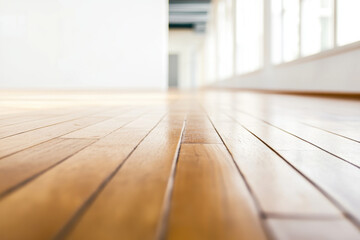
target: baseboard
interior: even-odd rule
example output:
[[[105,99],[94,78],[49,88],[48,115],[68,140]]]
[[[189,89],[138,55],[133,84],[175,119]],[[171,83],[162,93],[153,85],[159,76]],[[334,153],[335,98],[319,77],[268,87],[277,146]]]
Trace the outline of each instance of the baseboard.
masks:
[[[310,96],[315,97],[336,98],[351,99],[355,99],[360,100],[360,92],[346,92],[324,91],[314,91],[292,90],[280,90],[264,89],[242,88],[221,87],[217,87],[211,86],[210,87],[206,87],[203,89],[212,90],[219,90],[234,91],[251,92],[267,94],[276,94],[293,95]]]

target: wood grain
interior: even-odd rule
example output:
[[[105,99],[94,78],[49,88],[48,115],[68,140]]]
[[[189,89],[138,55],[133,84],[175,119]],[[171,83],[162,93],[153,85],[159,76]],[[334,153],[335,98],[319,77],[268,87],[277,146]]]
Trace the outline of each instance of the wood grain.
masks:
[[[198,107],[188,114],[186,127],[183,142],[186,143],[208,143],[212,144],[216,143],[221,144],[221,140],[211,124],[209,120],[206,115],[200,107]]]
[[[360,126],[360,101],[233,91],[165,92],[103,91],[0,91],[0,239],[147,239],[272,239],[276,240],[359,239],[360,219],[360,191],[357,183],[360,182],[358,130]]]
[[[176,158],[182,131],[184,117],[177,117],[174,119],[165,118],[137,148],[133,155],[129,158],[121,169],[105,188],[101,194],[90,207],[70,234],[66,239],[155,239],[161,221],[163,208],[167,186],[172,173],[172,167]],[[156,151],[151,150],[156,146]]]
[[[267,214],[272,214],[288,216],[301,216],[316,217],[314,216],[329,217],[340,216],[341,212],[323,195],[309,182],[274,152],[253,135],[237,123],[229,118],[229,121],[217,120],[213,116],[215,127],[219,132],[234,158],[239,167],[242,171],[259,202],[263,210]]]
[[[38,129],[20,134],[9,137],[1,140],[0,143],[0,158],[4,157],[27,148],[47,141],[68,133],[82,128],[96,123],[104,120],[104,118],[93,118],[89,117],[87,118],[83,118],[59,124]]]
[[[94,142],[90,140],[80,139],[54,139],[30,148],[2,159],[0,162],[0,196],[20,184],[25,182],[36,175],[46,170],[69,157],[85,147]]]
[[[248,191],[225,147],[217,144],[183,144],[181,148],[174,186],[173,195],[171,204],[168,235],[168,239],[265,239],[265,235],[262,228],[256,208]]]
[[[1,200],[0,205],[0,239],[49,239],[55,236],[94,192],[100,187],[102,183],[126,158],[151,129],[149,128],[138,129],[135,133],[125,127],[105,137],[94,144],[76,154],[63,163],[52,169],[22,188],[21,191],[17,191]],[[21,226],[22,231],[18,231],[18,226]],[[25,198],[27,204],[22,204]],[[143,120],[148,123],[148,118]],[[158,122],[161,116],[158,116]],[[40,224],[41,228],[37,228]]]
[[[275,239],[282,240],[314,240],[312,239],[321,240],[337,240],[341,239],[352,240],[356,240],[360,239],[360,233],[356,227],[347,221],[343,219],[316,220],[300,219],[296,220],[292,219],[287,220],[285,219],[270,219],[266,221],[272,230]]]

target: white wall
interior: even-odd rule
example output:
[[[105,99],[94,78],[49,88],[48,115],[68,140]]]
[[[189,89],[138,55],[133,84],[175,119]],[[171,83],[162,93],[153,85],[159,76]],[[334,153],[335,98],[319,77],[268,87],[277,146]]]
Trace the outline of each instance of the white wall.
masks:
[[[235,77],[231,79],[217,82],[215,86],[241,88],[279,90],[300,91],[354,93],[360,93],[360,49],[358,49],[322,58],[280,66],[268,66],[264,69],[258,72],[248,75]]]
[[[167,68],[168,10],[168,0],[162,0],[47,0],[0,0],[0,88],[105,88],[122,88],[165,89],[167,85]]]
[[[344,93],[360,93],[360,42],[354,44],[330,51],[326,54],[314,56],[290,63],[276,66],[271,63],[271,28],[270,1],[264,1],[264,22],[265,26],[264,31],[264,59],[263,68],[255,72],[242,75],[235,75],[223,81],[217,69],[215,75],[216,81],[211,86],[238,88],[253,89],[297,91],[329,92]],[[217,35],[221,32],[215,23],[218,16],[213,14],[211,18],[216,19],[209,23],[209,27],[215,29],[215,33],[207,34],[207,40],[213,34]],[[209,46],[218,51],[224,51],[219,44],[213,43]],[[213,7],[216,11],[218,1],[214,1]],[[218,56],[215,60],[216,69],[219,65]],[[207,82],[211,82],[211,78],[207,76]]]

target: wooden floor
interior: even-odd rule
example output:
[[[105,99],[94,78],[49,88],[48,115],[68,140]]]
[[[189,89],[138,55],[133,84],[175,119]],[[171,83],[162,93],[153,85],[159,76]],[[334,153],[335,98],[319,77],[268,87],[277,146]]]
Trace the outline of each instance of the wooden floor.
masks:
[[[40,92],[19,92],[1,91],[0,96],[0,240],[82,239],[89,240],[126,239],[176,239],[183,240],[220,239],[337,240],[360,240],[360,101],[240,92],[211,91],[194,93],[166,92]]]

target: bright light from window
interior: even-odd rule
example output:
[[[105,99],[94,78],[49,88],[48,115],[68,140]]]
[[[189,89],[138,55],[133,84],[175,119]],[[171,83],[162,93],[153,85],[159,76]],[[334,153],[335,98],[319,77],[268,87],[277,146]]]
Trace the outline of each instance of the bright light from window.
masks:
[[[238,74],[254,71],[258,69],[262,66],[263,54],[263,0],[238,0],[236,8],[236,39],[237,51],[236,55],[237,59],[237,72]]]
[[[273,0],[272,3],[272,55],[273,53],[272,59],[273,63],[278,63],[290,61],[296,59],[299,55],[299,1],[297,0]]]
[[[271,0],[271,41],[271,57],[274,64],[292,61],[300,57],[312,55],[338,46],[342,46],[353,42],[360,41],[360,28],[355,25],[360,22],[360,0]],[[336,27],[335,24],[335,16],[336,18]],[[335,44],[335,37],[337,42]]]
[[[301,57],[309,56],[315,54],[340,46],[355,42],[360,41],[360,29],[357,25],[360,21],[360,0],[271,0],[271,25],[269,31],[271,35],[271,50],[270,55],[272,63],[278,64],[295,60]],[[264,25],[264,0],[236,0],[236,14],[235,18],[236,30],[236,74],[242,74],[260,69],[263,65]],[[227,7],[232,4],[225,3],[232,0],[218,0],[218,13],[220,21],[218,24],[219,32],[218,42],[222,48],[218,48],[218,54],[220,61],[219,71],[223,77],[232,65],[230,61],[232,59],[228,51],[234,47],[228,41],[230,29],[229,28],[231,20],[227,21],[226,15],[231,16]]]
[[[333,0],[302,0],[301,33],[301,54],[305,56],[317,53],[321,51],[326,50],[333,47]]]
[[[272,61],[275,65],[282,62],[282,0],[272,0],[272,24],[271,28],[272,34],[272,49],[271,53],[272,57]]]
[[[219,62],[218,67],[218,75],[220,79],[225,79],[231,77],[233,73],[233,45],[232,12],[232,7],[231,0],[222,0],[218,2],[217,11],[218,17],[217,15],[218,23],[217,21],[218,27],[218,58]]]
[[[360,41],[360,29],[359,25],[360,21],[360,0],[338,0],[337,3],[337,42],[339,46],[351,43],[356,41]]]
[[[293,60],[297,58],[299,51],[299,0],[283,0],[283,59],[285,62]]]

